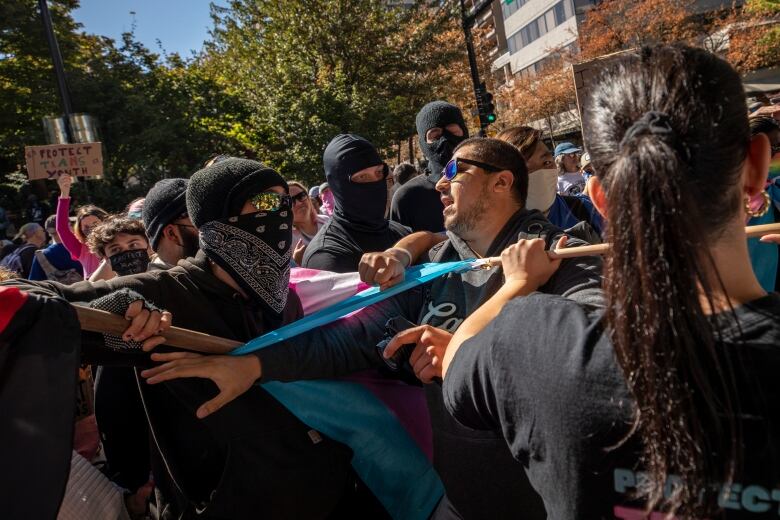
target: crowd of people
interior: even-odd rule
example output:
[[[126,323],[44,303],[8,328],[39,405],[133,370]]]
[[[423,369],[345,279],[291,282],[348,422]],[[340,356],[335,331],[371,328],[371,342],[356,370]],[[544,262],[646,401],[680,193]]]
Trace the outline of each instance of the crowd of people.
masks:
[[[18,496],[3,500],[3,509],[27,517],[37,507],[61,518],[422,518],[442,519],[753,518],[777,515],[780,492],[780,392],[780,266],[777,235],[747,240],[744,226],[780,222],[780,171],[780,114],[749,116],[740,77],[725,61],[705,51],[683,46],[657,46],[628,53],[599,80],[583,115],[583,147],[568,141],[549,147],[541,130],[523,126],[506,129],[493,138],[471,137],[459,106],[435,100],[421,108],[415,120],[424,169],[405,162],[391,168],[371,141],[354,134],[338,134],[323,148],[324,183],[310,188],[257,161],[217,154],[188,178],[164,178],[117,215],[91,205],[70,205],[71,176],[60,176],[56,214],[24,223],[0,252],[0,345],[13,354],[0,358],[3,374],[21,370],[31,355],[44,375],[0,382],[0,408],[13,411],[6,448],[54,437],[65,443],[67,475],[53,471],[36,490],[48,486],[50,499],[32,505]],[[244,343],[312,317],[301,279],[334,304],[348,282],[357,291],[374,284],[389,296],[359,311],[244,355],[196,352],[167,345],[172,326]],[[412,266],[501,257],[500,267],[454,271],[392,295]],[[81,332],[67,301],[122,315],[127,321],[125,331]],[[74,411],[61,417],[45,407],[8,407],[13,395],[37,393]],[[609,242],[606,254],[560,258],[548,252]],[[28,454],[19,449],[9,465],[15,475],[30,471]],[[78,372],[78,378],[55,380],[50,373]]]

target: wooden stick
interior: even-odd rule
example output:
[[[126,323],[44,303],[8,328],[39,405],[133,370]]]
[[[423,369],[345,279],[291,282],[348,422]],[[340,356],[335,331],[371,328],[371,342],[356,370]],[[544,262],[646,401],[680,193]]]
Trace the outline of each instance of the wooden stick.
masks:
[[[192,351],[214,354],[225,354],[242,345],[241,342],[177,327],[171,327],[165,334],[166,340],[165,345]],[[74,305],[83,330],[102,333],[107,333],[121,336],[130,324],[124,317],[100,310],[77,305]],[[609,244],[600,244],[568,248],[556,251],[548,251],[548,255],[552,258],[570,258],[584,256],[600,255],[606,253],[609,248]],[[772,233],[780,233],[780,223],[745,227],[747,237],[757,237]],[[492,257],[481,260],[488,268],[501,265],[501,257]]]
[[[603,255],[608,251],[610,246],[608,243],[601,244],[575,247],[556,250],[551,250],[547,252],[549,257],[555,259],[559,258],[562,259],[586,256]],[[749,238],[761,237],[768,234],[776,233],[780,233],[780,223],[774,223],[745,227],[745,234]],[[491,267],[501,265],[501,261],[500,257],[492,257],[484,259],[484,263]]]
[[[166,345],[192,351],[216,354],[225,354],[244,344],[237,341],[177,327],[171,327],[165,332]],[[121,337],[129,325],[128,321],[122,316],[103,311],[82,306],[74,305],[81,325],[82,330],[113,334]]]

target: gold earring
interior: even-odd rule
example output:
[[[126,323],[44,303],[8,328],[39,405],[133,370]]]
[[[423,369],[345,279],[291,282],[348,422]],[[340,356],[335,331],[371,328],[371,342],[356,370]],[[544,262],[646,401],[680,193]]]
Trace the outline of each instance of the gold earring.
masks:
[[[763,203],[759,209],[754,211],[750,205],[750,198],[746,195],[744,204],[745,210],[748,216],[752,218],[756,218],[764,216],[769,210],[772,204],[771,199],[767,191],[763,190],[761,193],[763,196]]]

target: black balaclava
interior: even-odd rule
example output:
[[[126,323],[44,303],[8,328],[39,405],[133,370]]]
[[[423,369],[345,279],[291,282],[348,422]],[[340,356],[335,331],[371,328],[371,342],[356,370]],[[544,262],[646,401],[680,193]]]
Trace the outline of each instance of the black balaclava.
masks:
[[[459,143],[468,138],[468,131],[461,110],[455,105],[442,101],[434,101],[425,105],[418,113],[416,119],[416,126],[421,150],[428,161],[428,169],[430,173],[430,179],[435,182],[439,180],[442,171],[446,164],[452,157],[454,149]],[[426,134],[429,129],[437,127],[442,128],[443,132],[441,137],[433,143],[426,143]],[[463,136],[457,136],[446,130],[446,126],[453,123],[459,125],[463,131]]]
[[[287,301],[292,245],[292,209],[288,201],[282,204],[278,211],[258,212],[240,215],[241,209],[250,196],[266,191],[275,186],[280,186],[287,190],[287,184],[278,173],[259,162],[244,159],[232,158],[214,164],[197,172],[191,177],[187,192],[187,207],[190,218],[199,231],[201,248],[210,260],[229,273],[247,294],[252,301],[260,306],[275,325],[279,324]]]
[[[387,185],[385,179],[368,183],[356,183],[349,180],[351,175],[366,168],[384,164],[374,146],[364,138],[353,134],[340,134],[332,139],[324,151],[323,160],[326,177],[335,201],[333,217],[346,227],[365,232],[381,232],[387,229],[388,224],[385,218],[385,210],[387,198]]]

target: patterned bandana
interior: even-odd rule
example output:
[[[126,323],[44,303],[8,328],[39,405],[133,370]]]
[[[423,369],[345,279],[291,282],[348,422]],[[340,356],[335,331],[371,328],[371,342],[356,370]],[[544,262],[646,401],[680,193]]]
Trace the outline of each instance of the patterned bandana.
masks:
[[[278,211],[258,212],[208,222],[200,227],[200,246],[209,259],[221,267],[248,293],[249,297],[274,317],[280,318],[287,302],[290,269],[292,232],[292,212],[288,204],[283,204]]]

